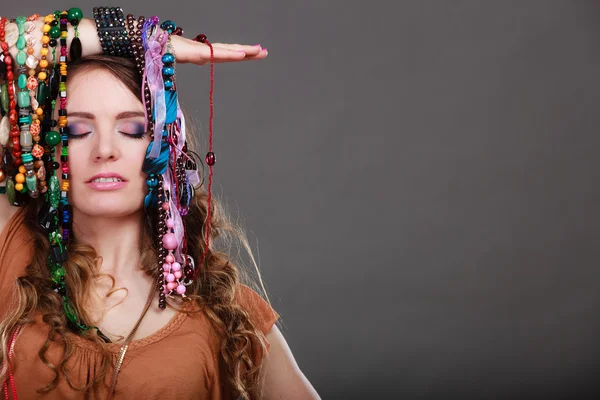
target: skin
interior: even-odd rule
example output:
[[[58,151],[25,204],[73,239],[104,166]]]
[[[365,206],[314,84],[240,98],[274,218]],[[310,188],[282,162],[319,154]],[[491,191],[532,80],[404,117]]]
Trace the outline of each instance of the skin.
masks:
[[[129,293],[117,292],[107,299],[108,282],[98,285],[96,292],[103,300],[97,309],[98,327],[118,342],[118,336],[126,336],[141,313],[152,281],[134,266],[139,265],[145,178],[141,168],[149,138],[136,139],[130,136],[140,132],[139,126],[144,120],[143,116],[130,115],[117,119],[122,112],[143,112],[143,106],[120,82],[104,71],[91,71],[86,74],[70,78],[68,83],[69,123],[74,135],[86,135],[69,139],[70,192],[73,209],[73,228],[78,239],[93,246],[102,258],[101,271],[114,275],[117,287],[125,287]],[[318,394],[299,368],[285,339],[277,327],[273,326],[267,337],[271,347],[263,366],[263,399],[320,399]],[[215,63],[261,60],[267,57],[268,51],[259,46],[213,43]],[[211,51],[207,45],[174,35],[171,42],[175,48],[178,62],[205,65],[210,62]],[[168,308],[161,311],[154,302],[133,339],[139,339],[150,335],[169,322],[175,313]],[[123,189],[106,192],[91,189],[87,183],[96,172],[117,172],[128,181]],[[94,22],[85,18],[80,25],[80,33],[85,55],[101,53]],[[17,209],[9,205],[6,196],[0,196],[0,230],[4,227]],[[41,28],[43,17],[35,23]]]

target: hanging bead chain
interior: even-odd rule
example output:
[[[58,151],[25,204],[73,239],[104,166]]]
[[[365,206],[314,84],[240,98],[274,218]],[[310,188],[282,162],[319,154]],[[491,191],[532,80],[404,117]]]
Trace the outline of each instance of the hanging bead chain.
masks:
[[[28,86],[28,73],[30,70],[35,76],[35,57],[32,57],[34,63],[33,68],[27,65],[28,57],[25,49],[27,45],[29,34],[35,26],[35,25],[25,17],[21,16],[16,18],[19,34],[16,45],[18,51],[16,59],[19,66],[18,70],[19,74],[18,81],[18,85],[21,90],[18,94],[17,101],[19,108],[20,144],[22,152],[21,157],[23,165],[19,167],[19,172],[15,177],[16,182],[15,186],[15,190],[24,193],[28,192],[31,197],[35,198],[39,196],[33,162],[33,157],[31,153],[32,147],[32,135],[30,128],[32,124],[31,105],[31,95]],[[28,72],[27,68],[30,67]]]
[[[209,98],[210,106],[209,129],[209,151],[206,156],[206,162],[209,167],[208,192],[208,205],[207,207],[205,249],[202,255],[199,265],[194,274],[194,279],[196,279],[201,267],[202,267],[209,249],[210,237],[211,206],[212,198],[212,190],[213,166],[216,161],[215,153],[213,151],[213,128],[214,106],[213,102],[214,84],[214,63],[215,65],[214,50],[212,44],[208,41],[207,36],[203,34],[199,34],[192,40],[203,43],[209,46],[211,54],[210,77],[210,91]]]
[[[6,74],[5,72],[6,81],[2,86],[2,103],[8,117],[8,138],[3,138],[1,145],[4,147],[10,144],[10,140],[16,133],[18,146],[18,139],[19,131],[16,123],[17,119],[14,85],[13,60],[9,51],[9,46],[6,40],[5,29],[7,18],[1,16],[0,21],[0,46],[4,56],[4,63],[6,67]],[[9,172],[10,165],[4,165],[2,170],[4,179],[0,179],[1,184],[5,182],[7,186],[9,184],[14,188],[13,180],[9,180]],[[6,192],[6,186],[3,185],[1,188]],[[3,118],[2,123],[6,124],[7,120]],[[2,154],[2,163],[4,160],[4,154]],[[2,129],[7,129],[5,125]],[[20,162],[20,153],[18,158]],[[12,202],[13,199],[8,200]],[[11,150],[14,152],[14,148]]]
[[[34,48],[36,41],[35,37],[31,34],[35,28],[35,23],[29,19],[25,24],[25,32],[24,36],[27,46],[27,55],[26,64],[29,69],[26,87],[28,91],[30,99],[30,108],[31,124],[29,128],[33,142],[33,146],[27,159],[32,159],[25,166],[32,166],[27,171],[27,177],[26,179],[28,192],[31,197],[35,198],[39,196],[41,186],[39,176],[45,177],[45,170],[40,171],[40,165],[43,169],[43,163],[41,160],[44,150],[40,143],[40,115],[38,111],[39,106],[37,98],[38,79],[36,77],[36,68],[40,62],[34,55]],[[35,15],[36,19],[40,15]]]

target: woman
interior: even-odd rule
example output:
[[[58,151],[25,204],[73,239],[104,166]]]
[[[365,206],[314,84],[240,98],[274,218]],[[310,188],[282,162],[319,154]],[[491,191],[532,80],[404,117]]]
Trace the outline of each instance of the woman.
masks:
[[[5,196],[0,196],[0,342],[2,346],[0,380],[4,385],[5,395],[23,398],[132,398],[140,395],[145,398],[202,399],[234,398],[295,399],[319,398],[300,370],[275,323],[277,315],[257,293],[239,282],[241,271],[212,244],[205,246],[203,233],[208,221],[212,239],[238,234],[214,199],[210,200],[205,190],[197,190],[184,217],[188,252],[195,261],[204,260],[199,280],[188,286],[183,299],[168,295],[168,307],[163,309],[150,299],[155,298],[157,247],[152,241],[152,209],[146,207],[148,174],[143,172],[153,138],[146,125],[142,78],[133,59],[103,56],[95,21],[83,19],[78,26],[84,56],[68,66],[68,139],[69,201],[72,212],[72,230],[65,267],[64,285],[70,305],[66,306],[48,268],[49,239],[39,220],[44,213],[42,196],[30,199],[24,207],[12,207]],[[178,61],[204,65],[211,61],[211,50],[206,44],[171,35],[170,46]],[[264,59],[268,53],[259,46],[212,44],[215,63]],[[33,19],[38,37],[35,53],[40,49],[44,18]],[[65,315],[68,306],[78,318],[74,329]]]

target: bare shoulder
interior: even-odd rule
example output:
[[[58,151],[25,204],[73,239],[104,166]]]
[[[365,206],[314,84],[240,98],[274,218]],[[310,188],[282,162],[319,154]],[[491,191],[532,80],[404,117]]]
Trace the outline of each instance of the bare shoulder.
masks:
[[[15,207],[10,204],[6,195],[2,194],[0,197],[0,232],[2,232],[8,222],[12,217],[18,210],[18,207]]]
[[[284,337],[275,324],[266,337],[271,347],[262,366],[262,386],[262,400],[282,399],[295,400],[305,399],[319,400],[320,398],[317,392],[298,366],[292,353]]]

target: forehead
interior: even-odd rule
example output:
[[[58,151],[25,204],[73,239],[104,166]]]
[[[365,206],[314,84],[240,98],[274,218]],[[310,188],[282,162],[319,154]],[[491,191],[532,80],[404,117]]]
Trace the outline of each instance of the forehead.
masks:
[[[94,70],[82,71],[72,76],[68,76],[67,85],[67,111],[82,111],[104,116],[113,116],[123,111],[138,110],[143,111],[143,105],[127,86],[108,71],[101,69],[92,69]]]

